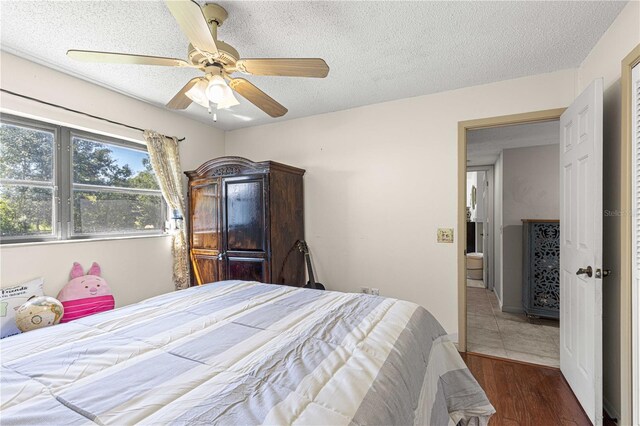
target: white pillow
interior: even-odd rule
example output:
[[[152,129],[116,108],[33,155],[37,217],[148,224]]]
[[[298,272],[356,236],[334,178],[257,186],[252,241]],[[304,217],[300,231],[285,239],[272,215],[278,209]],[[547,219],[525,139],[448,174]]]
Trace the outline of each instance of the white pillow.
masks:
[[[38,278],[17,286],[1,289],[0,302],[0,338],[3,338],[20,333],[15,321],[16,310],[30,298],[33,296],[43,296],[43,286],[44,282],[42,278]]]

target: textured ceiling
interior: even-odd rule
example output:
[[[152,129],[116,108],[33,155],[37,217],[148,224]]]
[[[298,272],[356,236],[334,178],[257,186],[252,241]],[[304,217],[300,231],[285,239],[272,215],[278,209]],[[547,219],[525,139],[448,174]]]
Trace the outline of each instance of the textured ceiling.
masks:
[[[581,62],[624,6],[625,2],[531,2],[420,2],[220,1],[229,13],[229,18],[219,30],[219,38],[233,45],[243,57],[323,57],[332,69],[327,79],[312,79],[277,77],[248,77],[254,83],[289,109],[283,120],[340,110],[375,103],[575,67]],[[191,77],[199,75],[198,70],[145,66],[80,63],[67,58],[65,52],[70,48],[121,52],[185,58],[188,42],[162,1],[40,1],[36,2],[1,0],[0,5],[1,24],[0,41],[2,49],[158,105],[164,105]],[[276,121],[241,98],[241,104],[219,114],[215,126],[227,130]],[[196,119],[213,124],[205,109],[193,104],[184,113]]]
[[[546,145],[559,144],[559,136],[560,128],[558,120],[545,122],[516,125],[474,130],[468,132],[467,137],[467,166],[474,166],[495,164],[502,150],[507,149]]]

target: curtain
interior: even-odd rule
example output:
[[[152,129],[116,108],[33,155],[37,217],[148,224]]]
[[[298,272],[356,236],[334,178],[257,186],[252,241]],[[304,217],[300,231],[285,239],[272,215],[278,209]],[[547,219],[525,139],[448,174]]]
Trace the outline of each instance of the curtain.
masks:
[[[176,139],[167,137],[154,131],[146,130],[144,134],[151,163],[164,198],[169,207],[174,210],[183,218],[185,217],[185,209],[182,184],[182,177],[179,154],[178,143]],[[179,230],[173,234],[172,248],[173,260],[173,279],[176,290],[184,289],[189,287],[189,269],[186,232],[185,226],[181,226]]]

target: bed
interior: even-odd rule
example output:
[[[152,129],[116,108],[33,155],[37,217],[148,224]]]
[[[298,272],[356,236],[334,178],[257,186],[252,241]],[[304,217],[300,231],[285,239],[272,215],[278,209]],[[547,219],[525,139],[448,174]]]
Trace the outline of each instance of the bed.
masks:
[[[165,424],[186,425],[313,424],[334,425],[486,424],[494,409],[460,357],[441,325],[424,309],[412,303],[376,296],[315,290],[229,280],[153,297],[143,302],[66,323],[0,340],[1,361],[0,384],[0,421],[1,425]]]

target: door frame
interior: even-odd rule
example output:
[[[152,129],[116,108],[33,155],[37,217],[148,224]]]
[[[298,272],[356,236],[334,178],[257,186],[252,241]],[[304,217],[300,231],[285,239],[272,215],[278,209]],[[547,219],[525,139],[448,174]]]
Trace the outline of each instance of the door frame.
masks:
[[[632,277],[632,241],[631,237],[632,227],[632,202],[633,198],[631,181],[632,177],[632,107],[631,103],[632,77],[632,68],[640,63],[640,43],[622,60],[621,81],[621,149],[620,167],[621,189],[621,212],[628,212],[621,217],[620,241],[621,245],[620,298],[620,313],[621,341],[620,354],[621,369],[620,373],[621,383],[621,397],[620,424],[640,424],[640,413],[633,411],[633,402],[640,390],[640,382],[631,380],[634,372],[637,378],[640,373],[640,365],[634,365],[634,357],[637,357],[638,347],[634,347],[634,336],[638,346],[640,321],[633,319],[634,309],[640,309],[633,304]]]
[[[467,131],[496,127],[559,120],[566,108],[558,108],[539,111],[462,121],[458,122],[458,170],[457,174],[458,180],[457,227],[459,236],[465,235],[463,231],[466,226],[466,194],[465,190],[466,184],[467,158]],[[466,277],[465,268],[465,246],[463,238],[459,237],[457,243],[457,270],[458,292],[458,350],[466,353],[467,341]]]
[[[494,165],[484,165],[480,166],[467,166],[467,172],[481,171],[485,172],[485,176],[488,186],[487,209],[485,221],[484,223],[489,225],[482,230],[486,234],[488,231],[487,245],[483,247],[483,253],[490,253],[490,262],[484,261],[483,263],[484,273],[486,277],[486,281],[485,284],[487,289],[492,290],[494,287],[494,277],[495,277],[493,260],[495,255],[494,252],[495,248],[494,243],[494,232],[495,216],[494,209],[495,203],[494,198],[495,194],[494,189],[494,183],[495,179],[494,174]],[[485,255],[482,259],[486,259]]]

